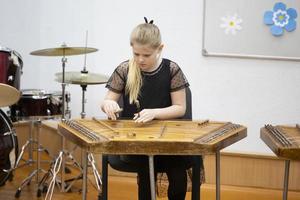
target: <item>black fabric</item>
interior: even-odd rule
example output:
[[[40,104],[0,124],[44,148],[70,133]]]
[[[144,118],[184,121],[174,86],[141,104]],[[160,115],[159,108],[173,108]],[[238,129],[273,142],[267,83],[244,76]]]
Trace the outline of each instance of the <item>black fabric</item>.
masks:
[[[186,170],[192,167],[193,163],[194,156],[174,156],[161,155],[157,156],[154,156],[155,179],[158,172],[164,172],[167,174],[169,182],[168,195],[169,200],[184,200],[185,198],[187,186],[187,175]],[[127,155],[123,156],[117,155],[108,155],[108,161],[111,167],[117,170],[121,171],[130,172],[134,172],[138,174],[138,200],[151,200],[150,184],[149,169],[149,157],[141,155]]]
[[[169,68],[170,72],[170,74],[166,74],[166,76],[170,76],[171,79],[169,83],[170,87],[170,92],[172,92],[188,87],[189,85],[188,81],[185,76],[178,64],[170,60],[164,58],[161,63],[159,67],[155,70],[151,72],[143,72],[142,70],[142,76],[153,76],[157,74],[157,73],[161,73],[161,70],[165,68]],[[106,87],[110,90],[120,94],[124,94],[129,68],[129,60],[122,62],[114,71],[108,81],[106,85]],[[153,80],[158,81],[158,80],[155,79]]]
[[[170,83],[171,79],[170,72],[170,61],[165,59],[161,62],[161,66],[156,70],[159,70],[159,74],[155,71],[150,74],[143,72],[142,77],[143,84],[139,95],[138,99],[140,106],[139,111],[136,104],[129,104],[129,98],[128,94],[124,95],[123,96],[124,108],[123,106],[124,111],[122,113],[121,117],[126,118],[133,118],[134,114],[140,111],[147,108],[162,108],[167,107],[171,105],[170,88]]]
[[[139,109],[135,103],[131,104],[129,102],[129,98],[128,94],[125,94],[125,89],[127,78],[129,65],[129,61],[122,62],[115,70],[107,83],[106,87],[110,90],[114,92],[122,94],[123,106],[123,111],[120,116],[124,119],[132,119],[135,113],[143,109],[148,108],[162,108],[167,107],[171,105],[171,98],[170,93],[181,89],[187,88],[189,84],[185,76],[179,66],[174,62],[170,60],[164,58],[161,63],[159,67],[155,70],[151,72],[142,72],[142,86],[139,95],[138,100],[140,105]]]

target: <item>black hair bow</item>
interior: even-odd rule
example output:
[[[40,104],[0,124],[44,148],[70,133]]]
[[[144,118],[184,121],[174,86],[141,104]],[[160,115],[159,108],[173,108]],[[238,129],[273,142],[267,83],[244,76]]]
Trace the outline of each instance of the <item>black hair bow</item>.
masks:
[[[149,23],[148,21],[149,20],[145,17],[144,16],[145,23],[153,24],[154,21],[152,20],[151,19]]]

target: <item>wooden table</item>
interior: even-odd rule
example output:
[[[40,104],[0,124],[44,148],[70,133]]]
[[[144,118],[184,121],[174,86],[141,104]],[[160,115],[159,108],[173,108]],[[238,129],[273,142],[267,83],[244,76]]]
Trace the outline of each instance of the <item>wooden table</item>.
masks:
[[[270,125],[265,125],[265,127],[262,127],[260,132],[261,134],[261,138],[275,154],[279,157],[284,159],[285,161],[284,185],[283,188],[283,200],[287,200],[288,191],[289,173],[290,164],[290,160],[300,160],[300,128],[298,124],[295,126],[288,126],[280,125],[276,126]]]
[[[101,120],[93,118],[94,119],[85,119],[67,120],[58,124],[58,129],[61,134],[85,150],[85,156],[89,152],[107,154],[137,154],[149,156],[149,163],[151,187],[151,194],[152,200],[155,200],[155,189],[154,168],[153,161],[154,155],[191,155],[216,154],[216,199],[220,200],[220,150],[246,137],[247,133],[246,127],[228,122],[217,122],[206,120],[200,121],[165,121],[156,120],[143,124],[135,123],[131,120]],[[86,182],[87,170],[86,166],[87,160],[87,156],[84,157],[84,175],[82,199],[86,200]]]

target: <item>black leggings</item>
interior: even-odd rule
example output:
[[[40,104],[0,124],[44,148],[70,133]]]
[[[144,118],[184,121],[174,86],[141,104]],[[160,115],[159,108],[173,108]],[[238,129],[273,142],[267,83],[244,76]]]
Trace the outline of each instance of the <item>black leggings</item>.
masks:
[[[192,156],[155,156],[154,159],[155,179],[158,172],[166,172],[168,179],[169,184],[168,193],[168,200],[184,200],[185,198],[187,186],[187,175],[186,170],[192,166]],[[150,184],[149,169],[149,165],[148,156],[137,155],[124,156],[120,156],[110,155],[108,158],[111,166],[115,169],[128,172],[138,172],[138,200],[151,200]]]

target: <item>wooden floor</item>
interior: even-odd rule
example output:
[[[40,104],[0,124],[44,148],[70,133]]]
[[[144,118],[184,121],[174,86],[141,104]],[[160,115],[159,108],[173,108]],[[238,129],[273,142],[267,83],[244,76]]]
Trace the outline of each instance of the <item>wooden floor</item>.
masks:
[[[251,188],[230,186],[221,186],[221,200],[282,200],[282,191],[278,190],[271,190],[255,188]],[[131,177],[109,176],[109,200],[137,200],[137,192],[136,179]],[[8,181],[4,187],[0,187],[0,200],[16,200],[15,195],[16,191],[18,187],[22,181],[29,173],[33,168],[33,166],[26,166],[16,170],[14,178],[11,182]],[[56,186],[53,196],[52,200],[81,200],[81,193],[78,191],[81,187],[81,181],[77,181],[71,192],[65,193],[60,192]],[[31,200],[42,199],[46,198],[44,193],[40,198],[37,198],[37,185],[34,178],[30,185],[26,185],[22,191],[20,197],[17,199],[24,200]],[[206,200],[211,200],[215,199],[215,189],[214,185],[203,184],[201,191],[201,199]],[[95,188],[89,182],[88,200],[97,200],[97,192]],[[300,193],[290,191],[288,195],[289,195],[289,200],[300,200]],[[190,199],[190,193],[187,193],[186,199]],[[73,174],[77,173],[76,170],[71,169]],[[93,177],[90,174],[89,177],[92,180]]]

